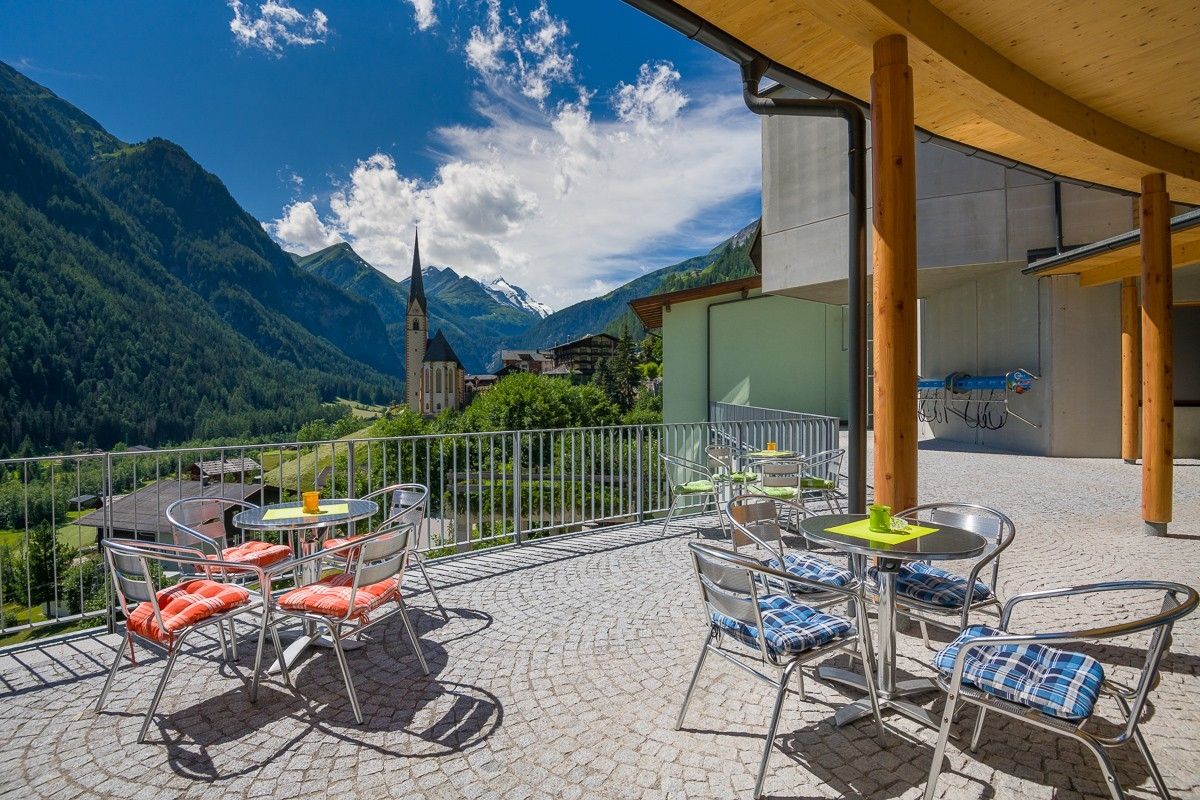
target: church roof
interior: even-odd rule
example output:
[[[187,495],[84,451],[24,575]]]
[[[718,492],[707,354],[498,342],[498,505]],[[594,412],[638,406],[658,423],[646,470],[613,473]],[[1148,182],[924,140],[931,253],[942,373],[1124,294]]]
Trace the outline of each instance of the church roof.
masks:
[[[463,368],[462,363],[442,332],[438,330],[434,336],[429,340],[423,362],[452,362]]]
[[[412,269],[409,292],[409,308],[411,309],[414,303],[418,303],[423,313],[427,307],[423,284],[422,268],[419,253],[418,233],[414,230],[414,243]]]

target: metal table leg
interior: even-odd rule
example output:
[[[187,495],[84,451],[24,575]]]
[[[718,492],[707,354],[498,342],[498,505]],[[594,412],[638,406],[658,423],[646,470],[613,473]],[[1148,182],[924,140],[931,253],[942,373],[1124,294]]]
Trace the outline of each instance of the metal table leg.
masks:
[[[932,728],[938,728],[938,721],[925,709],[902,698],[938,690],[936,684],[932,679],[920,678],[896,682],[895,677],[896,645],[895,617],[896,579],[900,562],[889,559],[880,559],[877,571],[880,579],[878,614],[878,640],[876,649],[878,698],[881,712],[894,711]],[[838,667],[822,666],[817,671],[818,677],[866,692],[865,678],[862,674]],[[835,724],[840,727],[872,713],[869,700],[862,699],[839,710],[835,716]]]

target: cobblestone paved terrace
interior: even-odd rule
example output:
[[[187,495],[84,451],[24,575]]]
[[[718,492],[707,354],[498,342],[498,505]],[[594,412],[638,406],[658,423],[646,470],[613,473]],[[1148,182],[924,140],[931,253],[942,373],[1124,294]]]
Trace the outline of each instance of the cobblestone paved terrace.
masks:
[[[222,665],[211,641],[200,656],[182,656],[146,745],[134,741],[160,663],[139,646],[139,665],[121,670],[105,714],[90,712],[119,638],[94,634],[0,655],[0,793],[13,797],[230,797],[749,798],[773,689],[712,658],[683,732],[671,727],[703,634],[685,547],[697,528],[715,536],[715,519],[693,517],[672,525],[667,535],[655,524],[578,536],[442,563],[430,569],[451,612],[449,623],[433,612],[427,596],[412,597],[432,676],[422,676],[396,622],[349,656],[367,722],[355,726],[331,652],[318,650],[297,669],[298,697],[273,680],[252,707],[243,690],[253,658],[249,627],[245,628],[239,665]],[[1200,583],[1200,463],[1183,461],[1177,469],[1176,520],[1170,538],[1148,539],[1139,532],[1139,468],[1115,461],[1061,460],[926,449],[921,452],[923,499],[982,501],[1007,511],[1018,524],[1018,540],[1002,568],[1003,593],[1103,579],[1145,577]],[[934,734],[893,715],[889,719],[899,732],[883,750],[866,723],[836,730],[829,718],[850,696],[808,678],[809,703],[789,698],[765,790],[774,797],[917,797],[927,773]],[[965,756],[952,741],[938,793],[945,798],[1070,798],[1106,796],[1090,757],[1072,743],[1015,723],[989,719],[978,756]],[[1200,617],[1179,625],[1144,727],[1175,798],[1200,798]],[[1115,753],[1120,777],[1134,798],[1153,796],[1146,770],[1132,747]],[[900,669],[919,675],[930,656],[917,635],[901,626]],[[1094,605],[1070,609],[1082,623],[1146,609]],[[1058,609],[1031,615],[1034,624],[1051,627],[1068,617]],[[1117,664],[1133,664],[1133,651],[1110,646],[1105,655]]]

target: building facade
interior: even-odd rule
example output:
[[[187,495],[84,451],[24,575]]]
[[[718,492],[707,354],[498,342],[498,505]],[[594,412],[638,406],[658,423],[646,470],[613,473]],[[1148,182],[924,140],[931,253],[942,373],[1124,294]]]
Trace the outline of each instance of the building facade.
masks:
[[[1119,192],[1053,181],[1031,169],[967,154],[919,140],[916,149],[919,372],[923,378],[942,378],[953,373],[999,376],[1021,368],[1041,377],[1028,392],[1008,396],[1010,414],[1001,428],[980,424],[975,411],[960,417],[946,408],[963,410],[963,404],[949,404],[939,413],[923,415],[922,435],[1028,453],[1061,456],[1117,457],[1120,452],[1120,285],[1081,287],[1078,275],[1028,276],[1021,272],[1033,258],[1128,231],[1137,225],[1135,198]],[[763,196],[762,293],[836,304],[846,303],[848,262],[846,142],[845,125],[834,119],[771,117],[763,118]],[[1175,383],[1175,444],[1178,457],[1200,455],[1200,375],[1180,370]],[[1190,313],[1200,295],[1200,267],[1188,267],[1175,271],[1175,346],[1194,353],[1200,338],[1200,313]],[[782,96],[803,96],[781,87]]]

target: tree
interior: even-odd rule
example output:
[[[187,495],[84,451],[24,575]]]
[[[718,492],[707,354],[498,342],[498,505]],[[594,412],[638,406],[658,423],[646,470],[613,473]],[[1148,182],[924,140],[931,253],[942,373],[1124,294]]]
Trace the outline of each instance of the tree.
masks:
[[[27,560],[29,575],[31,599],[32,603],[47,603],[55,600],[57,579],[68,569],[77,552],[74,548],[58,540],[55,530],[46,523],[31,529],[28,537]]]
[[[559,378],[526,373],[516,373],[503,378],[493,387],[477,396],[460,418],[463,431],[489,431],[610,425],[618,420],[618,410],[597,387],[590,385],[577,386]]]

